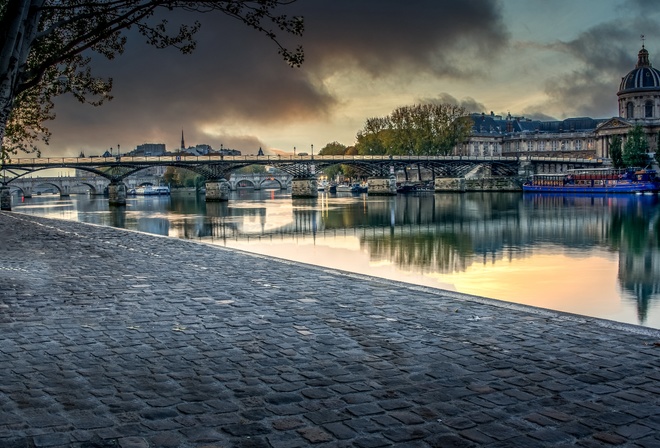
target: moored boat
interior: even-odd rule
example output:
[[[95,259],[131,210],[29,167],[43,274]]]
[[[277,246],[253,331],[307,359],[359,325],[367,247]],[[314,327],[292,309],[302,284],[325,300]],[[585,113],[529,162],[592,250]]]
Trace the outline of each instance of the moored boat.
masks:
[[[135,194],[148,196],[153,195],[169,195],[170,191],[169,187],[165,186],[156,186],[146,185],[148,186],[139,187],[135,190]]]
[[[418,191],[419,187],[419,183],[409,182],[401,182],[403,183],[398,183],[396,186],[397,193],[410,193]]]
[[[365,182],[361,183],[345,184],[336,185],[336,193],[346,193],[359,194],[368,192],[368,184]]]
[[[657,193],[660,189],[660,181],[655,170],[645,169],[630,169],[626,170],[606,169],[576,169],[562,173],[542,174],[533,175],[530,180],[523,185],[523,191],[528,192],[575,193]]]

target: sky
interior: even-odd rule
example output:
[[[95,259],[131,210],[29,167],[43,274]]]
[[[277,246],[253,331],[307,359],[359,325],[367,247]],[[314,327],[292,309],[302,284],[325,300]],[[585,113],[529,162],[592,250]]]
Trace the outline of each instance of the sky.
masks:
[[[147,45],[139,35],[129,34],[125,53],[110,61],[93,56],[93,74],[113,78],[113,100],[97,108],[64,96],[56,99],[56,119],[47,124],[53,134],[49,146],[41,146],[43,156],[99,155],[119,145],[123,154],[144,143],[164,143],[169,151],[178,150],[183,130],[186,146],[209,143],[214,149],[230,148],[254,155],[261,148],[268,154],[318,151],[334,140],[350,147],[368,117],[384,117],[398,107],[433,102],[458,104],[470,111],[544,119],[558,119],[585,116],[601,119],[618,115],[616,92],[622,77],[634,68],[644,35],[644,45],[660,68],[660,9],[654,0],[386,0],[298,0],[278,10],[290,16],[303,15],[306,24],[303,37],[282,36],[283,44],[292,49],[302,44],[306,60],[300,68],[290,68],[277,53],[277,48],[269,39],[232,18],[216,13],[175,13],[167,18],[173,23],[202,22],[194,54],[184,56],[175,49],[156,49]]]

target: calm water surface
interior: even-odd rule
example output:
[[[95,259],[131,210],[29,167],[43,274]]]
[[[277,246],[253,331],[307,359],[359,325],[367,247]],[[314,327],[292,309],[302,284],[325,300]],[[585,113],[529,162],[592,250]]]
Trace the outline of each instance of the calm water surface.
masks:
[[[43,216],[125,228],[173,237],[192,239],[266,255],[465,293],[656,328],[660,328],[660,204],[657,196],[574,196],[530,195],[518,193],[421,194],[384,197],[322,195],[316,200],[292,200],[289,194],[276,190],[252,191],[233,192],[229,203],[205,203],[203,196],[141,197],[130,198],[126,207],[108,207],[107,198],[81,195],[63,199],[49,195],[14,201],[14,211]]]

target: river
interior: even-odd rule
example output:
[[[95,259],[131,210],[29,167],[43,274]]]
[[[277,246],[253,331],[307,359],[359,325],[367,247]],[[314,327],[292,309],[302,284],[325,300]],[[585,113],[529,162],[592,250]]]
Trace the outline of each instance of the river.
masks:
[[[65,199],[55,195],[43,195],[23,200],[14,198],[13,211],[123,228],[173,237],[191,239],[265,255],[506,301],[660,329],[660,201],[656,195],[580,196],[531,195],[519,193],[414,194],[383,197],[320,194],[318,199],[294,199],[280,190],[239,190],[225,203],[205,203],[203,196],[174,193],[171,197],[131,197],[125,207],[109,207],[107,198],[75,195]]]

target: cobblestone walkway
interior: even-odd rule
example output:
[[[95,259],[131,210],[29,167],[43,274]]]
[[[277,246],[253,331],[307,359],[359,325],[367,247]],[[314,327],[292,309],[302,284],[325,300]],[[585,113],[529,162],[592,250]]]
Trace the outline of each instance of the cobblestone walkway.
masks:
[[[0,447],[137,447],[411,447],[660,446],[660,332],[475,298],[270,259],[198,243],[76,223],[1,212],[0,225]]]

